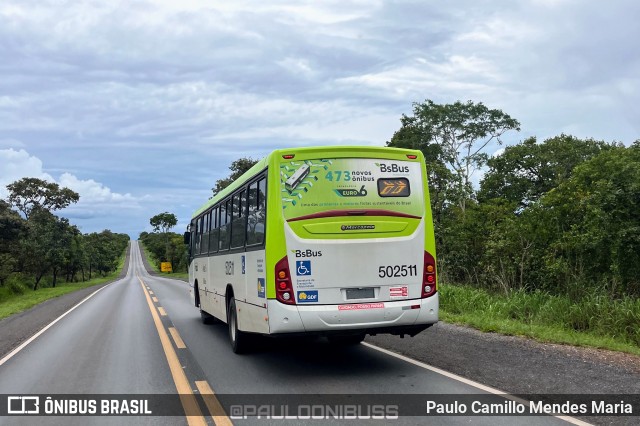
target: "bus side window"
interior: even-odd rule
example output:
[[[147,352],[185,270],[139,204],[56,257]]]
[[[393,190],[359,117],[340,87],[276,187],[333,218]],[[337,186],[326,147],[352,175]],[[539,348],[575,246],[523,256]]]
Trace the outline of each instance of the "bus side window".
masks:
[[[209,249],[209,235],[210,229],[209,225],[210,221],[210,212],[206,212],[203,218],[203,230],[202,247],[201,249],[204,254],[208,253]]]
[[[231,200],[227,200],[219,207],[221,208],[220,217],[221,222],[220,233],[220,240],[219,249],[220,251],[229,249],[230,237],[230,231],[231,225],[230,221],[231,207]]]
[[[216,207],[212,210],[211,227],[209,249],[209,253],[214,253],[218,251],[219,243],[219,209],[220,208]]]
[[[246,226],[245,228],[246,214],[246,191],[244,190],[233,196],[233,216],[231,240],[231,248],[243,248],[245,243],[245,234]]]
[[[201,252],[201,243],[202,223],[202,217],[201,217],[196,220],[196,237],[195,250],[195,254],[200,254]]]
[[[266,185],[266,181],[264,178],[250,185],[249,190],[249,206],[247,226],[247,245],[258,245],[264,242],[266,212],[265,207]]]

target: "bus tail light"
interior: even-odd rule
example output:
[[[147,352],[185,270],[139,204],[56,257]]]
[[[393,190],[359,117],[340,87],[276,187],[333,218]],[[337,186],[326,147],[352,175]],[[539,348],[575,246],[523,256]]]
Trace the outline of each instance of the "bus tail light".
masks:
[[[431,296],[436,293],[436,266],[434,257],[426,251],[424,253],[424,267],[421,297],[426,298]]]
[[[276,297],[278,301],[284,304],[292,305],[296,305],[289,269],[288,260],[287,255],[276,264],[275,269]]]

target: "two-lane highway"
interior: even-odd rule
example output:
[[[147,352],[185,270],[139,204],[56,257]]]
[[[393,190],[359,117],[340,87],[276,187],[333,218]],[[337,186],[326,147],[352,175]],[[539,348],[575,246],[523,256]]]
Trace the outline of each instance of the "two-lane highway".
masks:
[[[0,395],[50,394],[127,394],[131,395],[180,394],[180,403],[192,416],[164,417],[153,416],[121,417],[38,417],[38,424],[208,424],[255,423],[268,424],[275,420],[256,419],[240,420],[230,418],[229,406],[223,414],[215,405],[227,397],[235,402],[243,400],[236,395],[246,395],[249,401],[257,394],[280,395],[284,403],[289,396],[328,394],[349,402],[349,395],[394,395],[491,394],[495,391],[411,360],[407,360],[366,344],[348,348],[335,348],[323,339],[287,340],[268,340],[254,353],[241,356],[233,354],[229,346],[225,324],[206,325],[201,323],[198,311],[189,301],[188,286],[185,282],[149,275],[144,269],[138,243],[133,240],[127,277],[99,290],[27,345],[0,362]],[[463,423],[484,424],[565,424],[561,419],[553,417],[448,417],[401,417],[393,422],[399,424],[459,424]],[[34,424],[34,418],[15,416],[0,418],[3,424]],[[337,424],[345,420],[332,420]]]

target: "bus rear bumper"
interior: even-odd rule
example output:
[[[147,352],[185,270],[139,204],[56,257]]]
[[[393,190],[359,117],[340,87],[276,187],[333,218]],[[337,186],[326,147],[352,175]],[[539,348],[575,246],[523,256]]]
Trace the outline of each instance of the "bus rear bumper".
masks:
[[[356,332],[364,332],[368,334],[381,334],[385,333],[413,335],[438,322],[439,294],[437,293],[429,298],[397,301],[379,302],[366,302],[338,305],[286,305],[274,300],[268,300],[268,309],[270,334],[296,334],[300,333],[325,335],[340,334],[352,334]]]

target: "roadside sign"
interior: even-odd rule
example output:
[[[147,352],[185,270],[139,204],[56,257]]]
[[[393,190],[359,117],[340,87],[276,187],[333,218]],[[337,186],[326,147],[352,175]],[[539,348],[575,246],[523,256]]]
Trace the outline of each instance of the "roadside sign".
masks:
[[[161,262],[161,271],[164,272],[172,272],[172,266],[170,262]]]

